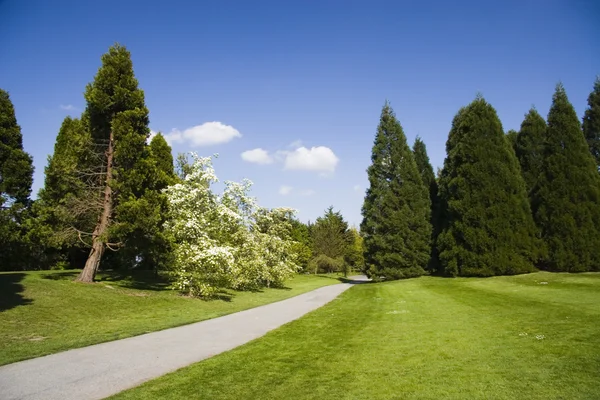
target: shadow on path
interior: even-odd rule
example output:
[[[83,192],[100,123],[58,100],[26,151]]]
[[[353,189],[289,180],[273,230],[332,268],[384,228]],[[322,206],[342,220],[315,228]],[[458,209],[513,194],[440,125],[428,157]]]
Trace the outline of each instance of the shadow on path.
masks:
[[[24,286],[20,282],[25,278],[26,274],[24,273],[4,273],[0,275],[0,312],[19,306],[26,305],[33,303],[31,299],[27,299],[21,294],[24,290]]]

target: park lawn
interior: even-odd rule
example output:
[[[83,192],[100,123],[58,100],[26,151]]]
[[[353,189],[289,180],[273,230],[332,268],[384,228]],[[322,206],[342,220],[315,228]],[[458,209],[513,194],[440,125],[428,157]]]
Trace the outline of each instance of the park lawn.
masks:
[[[206,301],[182,296],[176,291],[171,290],[165,282],[154,277],[151,272],[136,274],[132,277],[122,276],[117,273],[101,273],[98,277],[101,281],[92,285],[73,282],[79,271],[37,271],[33,272],[0,272],[0,365],[89,345],[123,338],[208,319],[288,298],[327,285],[339,283],[335,276],[297,275],[286,283],[283,289],[267,289],[257,292],[245,292],[227,291],[220,300]]]
[[[248,344],[154,380],[113,397],[117,399],[355,399],[600,399],[600,274],[554,274],[542,272],[527,275],[481,279],[425,277],[403,281],[356,285],[331,303]]]

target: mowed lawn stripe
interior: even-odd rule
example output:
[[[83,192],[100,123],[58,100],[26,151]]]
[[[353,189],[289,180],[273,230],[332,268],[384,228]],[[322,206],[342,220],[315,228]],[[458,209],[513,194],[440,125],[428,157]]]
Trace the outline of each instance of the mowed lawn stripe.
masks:
[[[384,399],[474,398],[489,399],[600,399],[600,322],[600,274],[577,275],[537,273],[522,276],[479,279],[450,279],[427,277],[404,281],[357,285],[326,306],[259,339],[237,349],[163,377],[116,396],[120,399],[163,398],[171,399],[188,398],[226,399],[241,398],[275,399],[279,398]]]

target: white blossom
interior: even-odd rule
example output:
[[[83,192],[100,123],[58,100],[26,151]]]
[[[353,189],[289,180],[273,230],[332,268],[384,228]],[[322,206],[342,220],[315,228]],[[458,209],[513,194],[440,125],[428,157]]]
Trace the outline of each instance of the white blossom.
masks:
[[[192,152],[191,170],[182,183],[176,184],[165,189],[169,204],[171,218],[166,226],[175,239],[175,260],[171,271],[178,289],[191,296],[212,296],[219,288],[254,289],[264,286],[279,286],[299,269],[291,248],[294,242],[290,238],[290,219],[295,213],[294,209],[284,208],[270,210],[259,207],[256,200],[248,195],[252,185],[252,181],[233,182],[226,180],[224,192],[220,196],[211,191],[211,185],[218,181],[210,157],[203,158]]]

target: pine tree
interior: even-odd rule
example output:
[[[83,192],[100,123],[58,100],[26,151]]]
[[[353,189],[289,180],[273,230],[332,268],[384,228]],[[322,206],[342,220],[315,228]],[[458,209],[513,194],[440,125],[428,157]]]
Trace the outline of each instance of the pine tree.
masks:
[[[440,226],[438,219],[439,213],[438,184],[427,152],[425,143],[418,137],[417,137],[413,146],[413,151],[418,170],[423,182],[429,190],[429,195],[431,203],[431,216],[430,220],[432,227],[432,243],[434,243],[439,232]],[[437,254],[435,250],[435,246],[432,246],[432,253],[428,265],[428,270],[433,272],[437,271],[439,267],[438,263]]]
[[[595,159],[598,171],[600,172],[600,76],[597,77],[594,85],[594,89],[590,94],[588,98],[588,108],[585,112],[583,120],[583,132],[588,144],[590,150]]]
[[[569,101],[563,85],[558,83],[548,117],[542,172],[532,193],[532,209],[534,217],[549,251],[548,258],[542,267],[552,271],[563,271],[576,272],[600,269],[600,202],[600,176],[597,172],[597,168],[581,130],[581,126],[574,109]]]
[[[542,171],[542,166],[545,136],[546,134],[546,122],[533,107],[526,115],[516,139],[516,154],[519,161],[523,178],[524,178],[529,197]]]
[[[428,189],[422,181],[413,154],[408,145],[402,128],[388,102],[386,102],[382,111],[372,151],[372,165],[367,169],[370,185],[366,195],[362,210],[363,220],[361,224],[361,232],[364,238],[366,267],[370,276],[376,279],[382,276],[389,280],[419,276],[425,273],[424,269],[430,257],[432,228],[430,223],[431,205]]]
[[[535,236],[535,228],[526,195],[525,186],[516,157],[507,140],[494,108],[479,96],[470,105],[460,110],[454,119],[447,143],[447,155],[440,180],[440,195],[443,211],[444,225],[437,242],[440,260],[446,274],[454,276],[486,276],[523,273],[533,271],[533,262],[537,259],[539,243]]]
[[[103,206],[92,235],[92,248],[84,268],[77,280],[87,282],[93,281],[106,248],[113,249],[124,244],[123,240],[131,233],[130,222],[124,222],[133,216],[146,217],[142,214],[146,209],[143,198],[145,176],[143,159],[148,155],[146,140],[149,134],[148,110],[145,105],[143,91],[138,88],[138,82],[134,75],[130,54],[124,47],[117,44],[109,49],[109,52],[102,57],[102,64],[93,82],[87,86],[85,94],[87,105],[83,118],[95,147],[104,149],[100,163],[105,179],[101,181],[102,193],[98,200]],[[111,226],[115,220],[120,223]],[[112,239],[119,242],[110,244]]]
[[[29,198],[31,191],[33,169],[31,156],[24,151],[20,126],[17,123],[14,107],[7,92],[0,88],[0,269],[9,270],[26,268],[24,256],[28,253],[25,233],[22,224],[24,211],[29,204]]]

